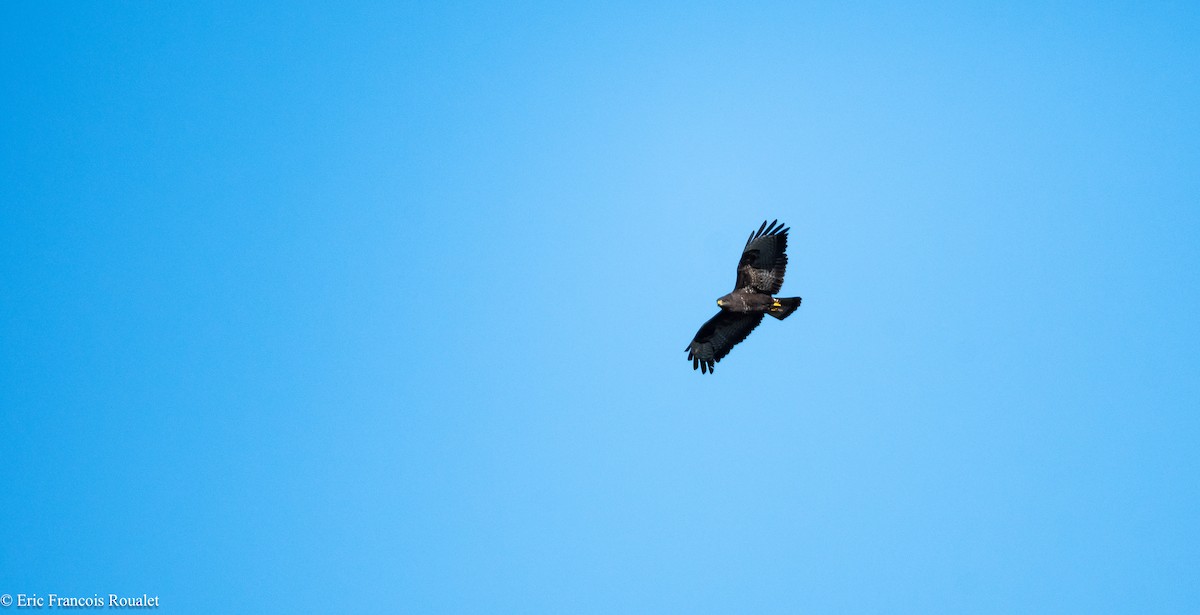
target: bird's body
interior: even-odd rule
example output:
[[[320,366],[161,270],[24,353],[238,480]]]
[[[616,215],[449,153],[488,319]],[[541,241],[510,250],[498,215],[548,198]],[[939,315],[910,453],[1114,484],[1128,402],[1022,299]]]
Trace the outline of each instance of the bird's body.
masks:
[[[763,293],[742,291],[734,291],[717,300],[717,305],[723,310],[728,312],[745,313],[767,312],[772,306],[775,300],[772,296]]]
[[[734,346],[744,340],[761,322],[764,314],[783,320],[798,308],[801,302],[799,297],[776,299],[773,294],[779,292],[786,270],[787,262],[786,249],[788,228],[774,220],[769,226],[765,221],[756,233],[751,233],[740,260],[734,291],[716,300],[721,311],[703,325],[686,349],[695,369],[700,369],[703,373],[712,372],[715,366]]]

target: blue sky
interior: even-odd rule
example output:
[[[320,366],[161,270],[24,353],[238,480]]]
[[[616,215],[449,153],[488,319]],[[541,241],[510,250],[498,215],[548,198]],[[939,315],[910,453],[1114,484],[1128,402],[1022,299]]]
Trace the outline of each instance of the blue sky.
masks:
[[[49,3],[0,8],[0,471],[0,593],[160,595],[162,612],[569,613],[1193,613],[1200,609],[1200,324],[1200,12],[1194,3],[765,4],[677,3],[204,3]],[[790,267],[783,293],[805,302],[787,322],[767,321],[708,376],[693,372],[682,349],[731,286],[742,241],[765,217],[791,225]]]

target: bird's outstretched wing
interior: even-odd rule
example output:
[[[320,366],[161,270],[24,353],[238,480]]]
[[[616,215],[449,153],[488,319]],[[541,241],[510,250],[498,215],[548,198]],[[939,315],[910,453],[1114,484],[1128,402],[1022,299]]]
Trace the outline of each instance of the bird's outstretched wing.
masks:
[[[699,369],[704,373],[712,372],[716,362],[720,361],[733,347],[745,339],[759,324],[763,320],[764,313],[736,313],[724,311],[719,312],[702,326],[686,349],[695,369]]]
[[[751,234],[746,244],[738,266],[735,289],[749,288],[772,295],[779,292],[783,282],[788,260],[786,254],[788,228],[776,220],[770,223],[764,222],[758,231]]]

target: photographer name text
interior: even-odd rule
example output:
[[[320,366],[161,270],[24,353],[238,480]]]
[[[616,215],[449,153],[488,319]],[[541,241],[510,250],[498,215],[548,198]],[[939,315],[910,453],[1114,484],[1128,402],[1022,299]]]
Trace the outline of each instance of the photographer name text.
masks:
[[[149,608],[159,608],[159,596],[144,594],[131,596],[114,594],[94,594],[90,596],[71,596],[52,593],[44,595],[18,593],[14,596],[7,593],[0,597],[0,607],[30,608],[34,609],[51,608],[119,608],[126,609]]]

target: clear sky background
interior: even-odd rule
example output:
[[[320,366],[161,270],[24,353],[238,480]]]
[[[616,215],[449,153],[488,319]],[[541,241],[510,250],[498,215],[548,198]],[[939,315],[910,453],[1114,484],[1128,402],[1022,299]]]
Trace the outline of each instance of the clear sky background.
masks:
[[[162,613],[873,613],[1200,613],[1200,7],[1197,3],[914,3],[910,4],[516,3],[91,2],[4,4],[0,25],[0,593],[160,595]],[[787,322],[767,321],[708,376],[693,371],[682,349],[731,287],[742,242],[766,218],[792,226],[787,295],[805,299]]]

